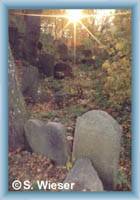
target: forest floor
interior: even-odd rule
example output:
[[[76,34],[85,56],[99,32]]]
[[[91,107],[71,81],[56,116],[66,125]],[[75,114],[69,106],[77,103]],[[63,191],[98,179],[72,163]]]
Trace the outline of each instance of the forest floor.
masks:
[[[91,70],[91,67],[87,70],[83,70],[83,66],[81,67],[77,66],[74,70],[74,78],[68,78],[61,80],[57,80],[49,78],[44,79],[41,83],[39,87],[45,88],[46,92],[50,94],[50,101],[46,103],[42,103],[28,104],[28,109],[31,113],[31,117],[48,121],[59,121],[64,124],[67,129],[67,140],[69,147],[69,151],[72,152],[72,146],[73,140],[76,121],[77,117],[88,111],[93,109],[97,109],[104,110],[116,119],[118,123],[122,125],[123,129],[123,138],[121,146],[121,153],[119,165],[119,171],[117,181],[117,186],[116,191],[131,191],[131,127],[131,115],[130,117],[131,110],[130,105],[126,103],[126,104],[119,107],[111,106],[108,102],[107,98],[103,95],[102,90],[102,73],[101,69],[97,69]],[[10,186],[12,181],[15,179],[24,180],[31,180],[34,184],[35,180],[48,180],[54,182],[62,182],[66,176],[68,172],[67,167],[58,167],[46,157],[18,149],[16,152],[10,152],[9,155],[9,178],[10,176],[9,185],[11,191],[12,189]],[[71,93],[70,97],[63,99],[61,105],[58,105],[55,101],[53,97],[53,92],[56,87],[60,87],[66,93]]]

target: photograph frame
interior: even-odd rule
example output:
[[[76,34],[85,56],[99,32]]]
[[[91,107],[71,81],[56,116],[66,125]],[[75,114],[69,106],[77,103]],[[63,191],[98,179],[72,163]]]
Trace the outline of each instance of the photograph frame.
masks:
[[[1,0],[0,3],[0,68],[0,132],[1,130],[0,139],[0,186],[0,199],[38,199],[49,198],[53,199],[66,198],[78,198],[111,199],[140,199],[140,195],[139,191],[140,185],[140,171],[139,173],[140,165],[140,161],[139,154],[140,156],[139,137],[140,127],[139,123],[140,115],[140,111],[139,107],[140,97],[139,93],[140,89],[140,80],[139,82],[140,72],[139,68],[140,66],[140,1],[136,0],[114,0],[113,2],[106,0],[89,0],[85,1],[81,0],[57,0],[53,1],[49,0],[48,1],[42,0],[38,1],[28,0]],[[36,9],[44,8],[57,9],[64,8],[71,9],[76,8],[92,9],[90,8],[99,9],[114,9],[132,9],[132,116],[132,155],[132,191],[128,192],[88,192],[83,193],[81,192],[70,192],[72,193],[64,192],[55,193],[33,192],[9,192],[8,189],[8,9],[30,9]]]

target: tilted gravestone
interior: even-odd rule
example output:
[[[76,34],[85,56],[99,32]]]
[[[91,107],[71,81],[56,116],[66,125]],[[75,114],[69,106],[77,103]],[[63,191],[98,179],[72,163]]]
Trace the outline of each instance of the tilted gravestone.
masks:
[[[73,153],[73,159],[77,159],[82,157],[86,157],[90,159],[92,162],[99,175],[99,176],[103,182],[104,186],[105,189],[110,190],[114,190],[116,182],[116,178],[118,170],[118,166],[120,150],[120,146],[121,134],[122,130],[120,125],[118,124],[116,120],[111,117],[110,115],[103,111],[94,110],[86,113],[77,119],[75,134],[74,138]]]
[[[74,184],[73,188],[70,188],[69,191],[82,191],[99,192],[103,191],[103,186],[101,181],[96,171],[92,165],[91,161],[89,159],[85,158],[77,159],[73,167],[68,174],[65,180],[64,179],[64,183],[74,183]],[[63,191],[67,191],[69,190],[65,190]]]
[[[8,112],[9,121],[8,126],[9,124],[9,141],[8,139],[9,145],[9,150],[16,150],[17,148],[21,148],[28,149],[28,147],[27,142],[25,138],[24,127],[25,122],[27,121],[29,117],[29,113],[27,112],[25,102],[19,87],[19,83],[17,78],[16,67],[13,56],[11,51],[10,46],[8,48],[9,52],[9,56],[8,60],[9,66],[8,71],[9,79],[8,83],[9,83],[8,87],[9,103],[9,114]]]
[[[28,142],[33,152],[39,153],[46,156],[56,162],[56,164],[61,165],[65,165],[65,164],[67,161],[67,147],[65,134],[65,130],[64,126],[60,123],[54,122],[49,122],[46,124],[43,122],[39,120],[35,119],[30,119],[25,125],[25,134]]]

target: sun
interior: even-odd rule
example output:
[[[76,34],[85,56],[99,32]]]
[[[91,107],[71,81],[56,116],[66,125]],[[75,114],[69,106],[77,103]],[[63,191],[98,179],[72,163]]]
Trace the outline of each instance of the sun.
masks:
[[[80,18],[81,20],[84,16],[81,9],[70,9],[66,10],[66,16],[69,21],[69,22],[74,23],[76,23],[80,21]]]

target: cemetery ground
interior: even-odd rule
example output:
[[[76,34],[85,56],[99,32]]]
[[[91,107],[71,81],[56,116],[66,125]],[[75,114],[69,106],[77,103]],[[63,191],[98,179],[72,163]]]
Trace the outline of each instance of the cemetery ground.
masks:
[[[103,81],[102,77],[103,73],[100,68],[92,70],[92,67],[87,70],[83,70],[83,66],[74,65],[74,78],[66,78],[61,80],[57,80],[52,78],[47,78],[43,79],[40,83],[40,90],[45,88],[46,91],[50,98],[47,102],[39,103],[41,102],[33,103],[26,98],[27,104],[27,109],[30,113],[31,117],[29,118],[35,118],[40,119],[44,121],[50,121],[61,122],[65,126],[67,130],[66,135],[67,142],[69,150],[69,159],[64,167],[58,167],[55,163],[45,156],[36,153],[32,153],[19,148],[15,151],[9,152],[9,178],[10,176],[9,184],[15,179],[24,180],[29,179],[33,183],[37,180],[49,180],[53,182],[62,182],[65,178],[68,172],[71,168],[73,164],[71,158],[71,154],[76,121],[77,117],[90,110],[104,110],[117,120],[122,127],[123,131],[120,156],[119,165],[119,169],[117,179],[117,184],[116,191],[127,191],[131,190],[131,153],[130,149],[131,143],[131,135],[130,124],[131,120],[130,109],[130,104],[126,102],[123,106],[112,106],[108,102],[104,95],[101,87]],[[67,91],[71,90],[71,92],[75,93],[78,86],[82,87],[82,96],[79,97],[77,92],[77,96],[73,95],[73,97],[69,99],[65,99],[61,100],[62,105],[57,104],[54,100],[52,95],[54,87],[60,87],[64,89],[62,90]],[[78,78],[80,73],[81,75],[80,79]],[[92,91],[94,94],[90,95]],[[10,190],[12,190],[10,185]],[[91,97],[94,96],[94,99]]]

